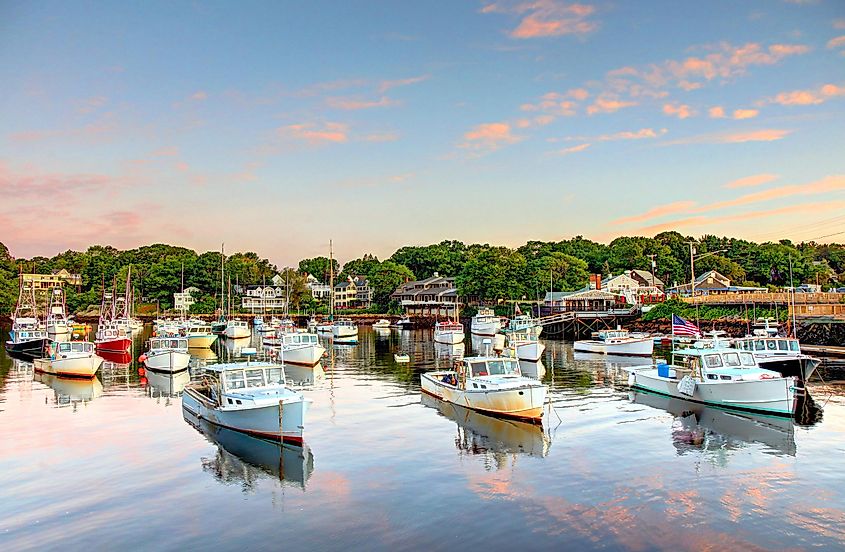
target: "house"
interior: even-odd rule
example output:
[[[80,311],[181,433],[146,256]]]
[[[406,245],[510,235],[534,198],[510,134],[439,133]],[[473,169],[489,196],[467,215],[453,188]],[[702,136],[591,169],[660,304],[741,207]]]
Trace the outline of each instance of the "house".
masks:
[[[457,316],[461,303],[453,277],[443,277],[436,272],[430,277],[422,280],[407,282],[398,286],[391,296],[393,300],[399,302],[409,316],[434,316],[453,317]]]
[[[643,283],[644,276],[635,277],[635,271],[626,271],[614,277],[610,276],[608,278],[600,289],[625,297],[626,303],[637,305],[658,303],[665,300],[665,296],[661,288]],[[649,276],[651,275],[645,271],[639,271]]]
[[[696,277],[694,290],[696,295],[705,295],[721,293],[743,293],[766,292],[767,288],[748,286],[737,286],[731,285],[731,280],[715,270],[710,270]],[[668,290],[671,293],[686,296],[690,296],[690,283],[686,283],[681,285],[676,285]]]
[[[353,280],[356,286],[356,303],[362,308],[369,308],[372,302],[372,291],[369,285],[368,279],[364,276],[355,276]]]
[[[190,286],[182,291],[174,293],[174,309],[181,311],[189,311],[191,306],[195,303],[193,295],[201,292],[197,287]]]
[[[625,296],[600,289],[593,289],[588,286],[580,290],[572,292],[547,292],[544,299],[542,310],[544,314],[564,312],[594,313],[599,312],[609,312],[623,308],[626,301]]]
[[[305,278],[306,280],[305,285],[310,290],[312,297],[316,300],[321,300],[328,299],[331,295],[331,287],[327,284],[321,283],[317,278],[310,274],[306,274]]]
[[[625,271],[626,274],[640,284],[640,286],[657,288],[662,292],[665,287],[665,283],[650,271],[634,269],[635,270]]]
[[[286,294],[284,286],[280,285],[271,285],[263,286],[259,285],[257,286],[244,286],[244,292],[241,298],[241,309],[248,310],[254,312],[259,311],[263,312],[268,311],[284,310],[286,307]]]
[[[82,285],[82,275],[69,273],[66,269],[59,269],[51,272],[51,274],[20,274],[24,283],[30,283],[33,289],[37,291],[48,291],[57,287],[62,287],[66,284],[78,287]]]

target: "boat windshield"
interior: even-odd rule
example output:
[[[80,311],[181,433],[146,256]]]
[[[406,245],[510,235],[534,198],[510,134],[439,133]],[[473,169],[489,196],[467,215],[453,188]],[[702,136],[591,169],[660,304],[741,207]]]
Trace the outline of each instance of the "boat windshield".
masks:
[[[799,342],[796,340],[790,340],[789,342],[790,350],[796,352],[800,350],[799,346]]]
[[[497,359],[495,360],[471,362],[472,377],[491,375],[519,375],[519,369],[517,361],[508,359]]]
[[[59,344],[59,352],[90,352],[94,346],[92,344],[85,342],[64,342]]]

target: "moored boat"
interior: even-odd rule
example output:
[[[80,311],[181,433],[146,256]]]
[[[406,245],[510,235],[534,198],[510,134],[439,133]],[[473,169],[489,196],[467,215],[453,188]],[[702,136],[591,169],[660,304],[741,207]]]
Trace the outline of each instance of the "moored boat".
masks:
[[[675,356],[681,360],[681,365],[669,365],[663,362],[645,366],[625,368],[629,373],[628,383],[630,387],[686,400],[725,408],[781,416],[792,416],[795,411],[797,378],[786,378],[774,371],[761,369],[751,352],[730,349],[718,341],[711,345],[691,348],[673,352]]]
[[[797,377],[803,381],[807,381],[819,365],[820,360],[802,353],[798,339],[785,337],[780,337],[767,333],[732,340],[732,346],[739,350],[751,352],[761,368],[773,370],[785,377]]]
[[[449,321],[444,321],[440,322],[436,322],[434,330],[434,341],[438,343],[447,344],[453,344],[462,343],[465,337],[464,328],[461,323]]]
[[[454,403],[486,414],[526,421],[533,423],[540,423],[543,413],[548,387],[535,380],[521,376],[518,360],[499,357],[470,357],[456,360],[454,370],[440,370],[421,374],[421,385],[422,391],[444,401]]]
[[[573,347],[574,351],[627,356],[652,356],[654,343],[650,337],[632,337],[627,330],[618,328],[614,330],[602,330],[598,332],[597,339],[575,341]]]
[[[479,308],[477,314],[471,318],[471,333],[480,336],[495,336],[502,328],[500,317],[496,316],[493,310],[489,308]]]
[[[93,378],[103,361],[101,357],[96,354],[94,343],[82,341],[71,341],[69,342],[54,342],[49,346],[48,357],[34,360],[34,370],[62,377]]]
[[[210,348],[219,337],[213,333],[210,325],[203,323],[190,323],[189,321],[184,330],[184,335],[187,340],[189,348]]]
[[[341,318],[336,320],[333,326],[332,332],[333,338],[335,341],[347,343],[354,343],[358,341],[358,327],[351,319],[345,318]]]
[[[101,351],[116,352],[124,352],[129,350],[131,346],[131,340],[127,334],[126,330],[115,325],[108,321],[103,321],[98,326],[96,334],[95,343],[97,350]]]
[[[381,319],[371,325],[374,328],[389,328],[390,326],[390,321],[386,319]]]
[[[65,295],[61,288],[54,288],[51,292],[50,297],[50,301],[47,312],[46,327],[48,334],[54,337],[54,340],[62,340],[66,339],[70,332],[70,327],[66,313]]]
[[[251,334],[248,323],[245,321],[234,319],[230,319],[227,323],[224,333],[226,338],[235,339],[249,337]]]
[[[182,397],[183,409],[200,419],[218,426],[258,437],[302,444],[306,413],[311,400],[287,386],[283,366],[272,362],[243,362],[219,364],[208,366],[203,380],[189,383],[184,389]]]
[[[540,342],[534,330],[533,326],[528,326],[521,329],[513,329],[509,328],[503,331],[506,339],[506,346],[505,353],[518,359],[524,361],[536,362],[540,360],[546,348],[544,344]]]
[[[12,319],[12,327],[9,333],[9,338],[5,343],[5,349],[11,353],[32,356],[40,356],[45,350],[49,342],[47,332],[42,327],[38,317],[34,289],[30,284],[25,288],[22,278],[19,290],[19,296]]]
[[[326,350],[319,341],[318,335],[313,333],[296,332],[298,333],[280,333],[273,337],[265,337],[262,343],[266,346],[276,348],[281,348],[282,353],[281,358],[285,364],[294,364],[312,367],[318,363],[323,356]]]
[[[183,337],[153,337],[148,342],[149,350],[140,357],[146,368],[150,370],[164,372],[180,372],[188,369],[190,358],[187,339]]]

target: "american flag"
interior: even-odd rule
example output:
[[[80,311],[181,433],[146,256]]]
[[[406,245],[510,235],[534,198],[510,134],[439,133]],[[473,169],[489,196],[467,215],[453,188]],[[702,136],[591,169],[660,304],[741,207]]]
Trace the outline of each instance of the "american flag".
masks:
[[[701,334],[700,328],[694,324],[674,314],[672,316],[672,329],[673,335],[680,335],[693,336]]]

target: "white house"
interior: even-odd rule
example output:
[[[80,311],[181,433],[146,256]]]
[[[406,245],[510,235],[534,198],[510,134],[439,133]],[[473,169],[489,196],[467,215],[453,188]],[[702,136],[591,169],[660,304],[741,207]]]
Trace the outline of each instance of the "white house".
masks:
[[[188,311],[195,301],[191,293],[198,293],[201,291],[197,288],[193,286],[186,288],[181,292],[174,293],[174,309],[181,311]]]
[[[328,299],[331,295],[331,289],[328,284],[320,283],[317,278],[310,274],[306,274],[306,286],[310,291],[314,299],[319,300]]]
[[[267,311],[284,310],[286,306],[286,301],[285,290],[283,286],[268,285],[266,286],[251,286],[247,288],[241,299],[241,308],[247,310],[254,311]]]

